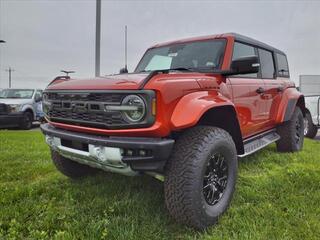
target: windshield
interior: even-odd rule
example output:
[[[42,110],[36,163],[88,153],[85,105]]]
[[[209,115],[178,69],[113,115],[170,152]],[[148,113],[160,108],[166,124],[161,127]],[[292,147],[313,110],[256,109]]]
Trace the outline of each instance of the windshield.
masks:
[[[0,98],[8,98],[25,99],[31,99],[33,95],[34,91],[35,90],[25,89],[5,89],[1,91],[0,92]]]
[[[194,42],[177,44],[149,49],[145,54],[136,68],[135,72],[139,72],[159,70],[172,69],[219,69],[223,58],[225,44],[225,40],[220,39],[218,40],[200,41]]]

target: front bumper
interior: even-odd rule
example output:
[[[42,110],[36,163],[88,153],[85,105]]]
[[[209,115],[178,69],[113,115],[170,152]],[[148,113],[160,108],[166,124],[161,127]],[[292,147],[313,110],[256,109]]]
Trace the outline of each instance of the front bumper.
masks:
[[[0,115],[0,128],[11,127],[20,125],[21,122],[23,118],[23,113],[21,112],[16,112],[18,113],[1,114]]]
[[[104,136],[94,135],[83,133],[73,132],[53,127],[53,126],[47,123],[40,126],[42,131],[46,136],[47,143],[49,144],[52,149],[57,151],[62,155],[75,161],[108,171],[122,173],[126,175],[133,175],[140,172],[153,172],[162,173],[165,164],[171,153],[175,141],[171,139],[134,137]]]

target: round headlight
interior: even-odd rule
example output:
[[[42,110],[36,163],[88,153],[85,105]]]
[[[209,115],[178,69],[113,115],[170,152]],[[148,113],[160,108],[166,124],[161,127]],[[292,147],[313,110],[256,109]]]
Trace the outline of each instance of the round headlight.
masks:
[[[20,106],[22,105],[19,104],[10,104],[9,107],[10,105],[11,112],[18,112],[20,110]]]
[[[145,103],[143,99],[137,95],[128,95],[123,99],[122,104],[124,106],[130,106],[130,108],[128,108],[128,110],[123,111],[123,114],[126,120],[130,122],[138,122],[142,120],[145,115],[146,111],[146,108]]]

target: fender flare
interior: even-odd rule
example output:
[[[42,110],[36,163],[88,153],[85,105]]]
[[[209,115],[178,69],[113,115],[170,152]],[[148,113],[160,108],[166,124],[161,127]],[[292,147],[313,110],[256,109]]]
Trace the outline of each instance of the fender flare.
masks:
[[[197,124],[200,119],[206,111],[215,107],[230,106],[234,107],[233,103],[228,99],[215,92],[202,91],[200,92],[196,92],[188,94],[182,97],[176,106],[171,117],[171,122],[172,128],[176,130],[184,128],[191,127]]]
[[[224,97],[217,93],[199,92],[195,92],[187,95],[181,98],[176,107],[172,115],[171,120],[172,127],[176,129],[183,129],[197,125],[199,122],[222,128],[229,132],[232,137],[237,149],[238,154],[244,154],[244,148],[240,126],[236,114],[236,110],[233,103],[228,99]],[[215,117],[217,116],[221,116],[220,118]],[[227,119],[223,118],[227,117]]]
[[[300,107],[304,115],[306,110],[305,106],[305,102],[303,94],[298,91],[294,88],[289,88],[284,91],[284,92],[280,101],[275,121],[277,123],[281,123],[290,120],[296,106]]]
[[[34,121],[36,118],[36,113],[31,105],[27,104],[22,107],[21,112],[31,111],[33,116]]]

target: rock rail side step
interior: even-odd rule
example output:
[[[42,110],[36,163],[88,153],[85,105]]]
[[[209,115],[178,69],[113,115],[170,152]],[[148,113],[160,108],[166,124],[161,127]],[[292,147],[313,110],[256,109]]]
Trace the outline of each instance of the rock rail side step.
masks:
[[[244,147],[245,153],[241,155],[238,155],[238,157],[244,157],[249,155],[257,151],[274,142],[280,139],[280,136],[277,134],[276,129],[273,129],[268,131],[257,135],[245,140],[244,143]]]

